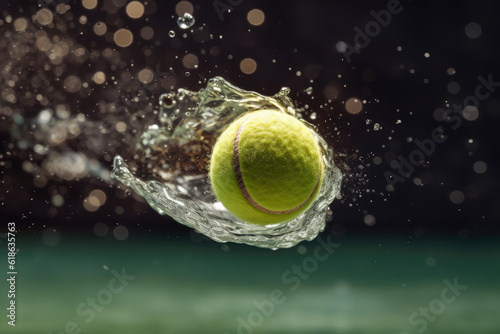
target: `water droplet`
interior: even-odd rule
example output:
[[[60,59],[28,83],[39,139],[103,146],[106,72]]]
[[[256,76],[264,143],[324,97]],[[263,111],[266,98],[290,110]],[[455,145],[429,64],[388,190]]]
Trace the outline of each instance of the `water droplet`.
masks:
[[[355,98],[349,98],[345,103],[345,107],[347,112],[351,114],[357,114],[361,112],[362,110],[362,103],[359,99]]]
[[[465,119],[469,121],[474,121],[479,117],[479,113],[478,109],[475,106],[469,105],[463,109],[462,114]]]
[[[279,95],[284,96],[288,96],[290,93],[291,89],[288,87],[282,87],[279,92]]]
[[[313,92],[313,88],[311,87],[307,87],[309,88],[306,88],[305,92],[309,95],[311,95]]]
[[[173,38],[174,36],[175,38],[175,32],[172,30],[170,30],[169,33],[169,37]]]
[[[479,162],[474,163],[473,168],[476,173],[481,174],[485,173],[487,170],[487,165],[486,163],[482,161],[477,161]]]
[[[462,191],[458,190],[454,190],[456,191],[451,192],[450,196],[449,194],[450,201],[454,204],[460,204],[465,200],[465,196]]]
[[[373,127],[373,130],[376,131],[380,130],[380,128],[381,128],[379,123],[375,123]]]
[[[363,218],[365,224],[368,226],[372,226],[376,224],[376,219],[373,215],[369,214],[367,214],[366,216],[365,214],[364,220]]]
[[[178,26],[182,29],[188,29],[192,27],[195,23],[195,21],[194,17],[190,14],[189,13],[185,13],[183,16],[178,18],[177,21]]]
[[[481,36],[482,30],[481,26],[478,23],[472,22],[468,24],[467,24],[465,28],[465,32],[468,38],[475,39]]]
[[[306,247],[302,245],[299,245],[297,248],[297,252],[302,255],[306,253],[307,251]]]
[[[426,258],[425,263],[427,266],[431,267],[435,266],[436,262],[435,258],[431,257],[427,257],[429,258]]]
[[[310,116],[311,120],[315,120],[317,117],[317,116],[316,112],[312,112]]]
[[[345,52],[347,49],[347,44],[345,42],[341,41],[340,41],[336,43],[335,47],[338,52]]]

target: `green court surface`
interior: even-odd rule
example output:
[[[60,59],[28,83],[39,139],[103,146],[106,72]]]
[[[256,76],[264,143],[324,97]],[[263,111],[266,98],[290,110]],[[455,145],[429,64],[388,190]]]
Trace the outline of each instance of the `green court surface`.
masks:
[[[79,238],[63,236],[60,243],[53,247],[46,246],[40,240],[19,236],[18,272],[16,288],[17,316],[15,328],[8,325],[4,314],[0,333],[45,334],[51,333],[134,334],[174,333],[190,334],[215,333],[321,334],[331,333],[354,334],[428,333],[453,334],[500,334],[500,248],[496,239],[423,238],[412,239],[402,236],[347,237],[333,240],[337,245],[324,247],[316,240],[291,249],[274,251],[236,244],[220,244],[207,240],[195,242],[188,238],[173,238],[131,235],[125,242],[95,237]],[[327,241],[328,235],[322,234],[323,246]],[[5,279],[0,287],[7,292]]]

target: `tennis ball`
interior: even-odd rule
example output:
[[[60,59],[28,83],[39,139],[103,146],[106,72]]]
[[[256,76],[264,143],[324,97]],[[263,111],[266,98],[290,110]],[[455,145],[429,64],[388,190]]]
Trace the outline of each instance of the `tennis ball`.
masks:
[[[209,170],[209,175],[215,195],[225,208],[235,216],[249,223],[261,225],[275,224],[290,220],[298,216],[308,208],[319,192],[323,178],[323,162],[319,146],[310,129],[295,117],[278,111],[262,110],[248,113],[234,121],[218,138],[212,152]]]

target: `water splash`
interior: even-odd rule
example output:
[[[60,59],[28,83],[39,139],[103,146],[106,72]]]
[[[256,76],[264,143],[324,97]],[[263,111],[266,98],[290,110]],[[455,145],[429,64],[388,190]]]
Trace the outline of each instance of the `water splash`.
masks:
[[[195,19],[192,15],[188,13],[184,13],[184,15],[179,17],[178,16],[177,22],[178,26],[182,29],[188,29],[192,27],[195,23]]]
[[[292,115],[299,118],[288,95],[290,90],[284,87],[273,98],[240,89],[230,84],[222,78],[217,77],[209,80],[206,88],[196,92],[183,89],[162,95],[160,101],[159,124],[149,126],[142,135],[137,145],[138,159],[130,162],[131,169],[120,155],[115,157],[112,176],[131,188],[146,199],[150,206],[161,214],[167,214],[179,222],[196,230],[219,242],[234,242],[274,249],[291,247],[304,240],[312,240],[324,229],[328,206],[339,195],[342,176],[340,171],[335,165],[333,159],[333,151],[319,134],[314,126],[304,121],[313,131],[322,151],[325,167],[325,177],[317,199],[308,210],[296,218],[283,224],[260,226],[244,222],[227,211],[214,195],[208,176],[208,167],[212,146],[228,124],[243,113],[264,109],[274,110]],[[132,173],[141,171],[155,180],[143,181]]]

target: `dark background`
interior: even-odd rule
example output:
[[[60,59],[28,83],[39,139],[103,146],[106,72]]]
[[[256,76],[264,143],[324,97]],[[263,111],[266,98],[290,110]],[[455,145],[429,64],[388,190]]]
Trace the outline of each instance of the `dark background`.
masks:
[[[338,161],[344,173],[343,199],[332,202],[333,217],[326,227],[338,235],[351,234],[401,233],[408,237],[437,233],[453,236],[486,235],[499,232],[500,200],[498,193],[498,121],[500,114],[500,95],[496,92],[479,106],[479,118],[473,122],[465,121],[456,132],[433,118],[434,110],[447,104],[461,103],[466,96],[473,94],[480,75],[500,81],[498,37],[500,32],[495,1],[460,1],[456,2],[402,1],[403,12],[392,16],[390,23],[348,64],[334,46],[341,40],[353,46],[354,26],[362,28],[373,19],[369,11],[386,9],[388,1],[241,1],[221,22],[211,1],[194,2],[195,28],[205,23],[205,32],[181,38],[183,32],[176,25],[175,2],[157,0],[154,12],[148,15],[148,25],[155,29],[155,37],[150,42],[138,38],[129,48],[118,48],[106,38],[94,36],[90,23],[68,30],[67,35],[92,51],[106,47],[117,48],[126,65],[116,71],[133,71],[132,62],[135,68],[147,67],[167,72],[175,88],[198,90],[205,86],[205,79],[221,75],[236,86],[268,95],[274,94],[283,86],[288,86],[298,107],[310,106],[305,115],[316,112],[318,118],[311,120],[339,154]],[[96,222],[103,222],[111,227],[116,224],[124,225],[133,233],[152,233],[170,236],[185,235],[191,231],[166,216],[160,216],[143,202],[91,176],[79,180],[65,181],[54,175],[42,189],[33,185],[34,175],[23,171],[22,164],[33,153],[18,147],[12,135],[12,117],[4,116],[2,120],[1,215],[3,221],[16,221],[21,229],[37,235],[46,228],[54,228],[64,233],[93,234],[92,228]],[[388,191],[384,172],[392,171],[388,162],[401,154],[406,158],[415,147],[407,138],[428,138],[432,130],[443,125],[449,137],[406,182],[397,184],[394,191]],[[115,14],[107,12],[101,0],[97,9],[90,11],[83,9],[80,2],[71,2],[71,13],[77,18],[84,13],[90,21],[116,22],[116,27],[127,27],[136,34],[145,22],[126,18],[123,7],[117,9]],[[61,99],[94,121],[100,118],[94,113],[96,101],[105,96],[110,87],[95,87],[90,95],[62,94]],[[113,133],[115,145],[89,153],[111,170],[110,157],[127,150],[119,135]],[[3,15],[26,15],[34,12],[37,4],[31,1],[8,1],[1,4]],[[87,212],[81,203],[92,189],[102,189],[108,194],[106,204],[95,212]],[[201,65],[187,77],[178,56],[188,52],[197,54]],[[263,25],[254,28],[247,23],[246,14],[253,8],[260,8],[267,16]],[[352,97],[368,100],[360,114],[352,115],[346,112],[343,103]],[[51,195],[61,187],[65,188],[64,205],[48,216]],[[259,67],[254,74],[246,75],[239,70],[239,61],[247,56],[255,59]],[[40,105],[24,105],[20,102],[13,106],[28,118],[42,110]],[[471,39],[464,33],[465,26],[472,21],[478,23],[483,30],[479,38]],[[329,104],[323,92],[329,84],[338,88],[338,97]],[[466,192],[463,204],[453,204],[448,196],[455,190]],[[67,62],[66,70],[85,75],[86,66]],[[477,161],[483,161],[489,166],[485,174],[476,174],[472,166]],[[160,87],[148,92],[153,104],[167,88]],[[458,94],[448,93],[447,86],[452,80],[461,85]],[[367,213],[377,218],[375,226],[367,226],[363,219]],[[154,115],[146,115],[146,122],[136,125],[138,129],[155,120]],[[64,149],[78,150],[77,142],[68,142]],[[141,50],[152,45],[153,53],[146,57]],[[216,45],[220,52],[215,57],[207,50]],[[420,177],[425,184],[414,185],[413,177]],[[313,100],[303,89],[313,87]],[[0,28],[4,33],[11,28],[5,22]],[[115,206],[124,208],[124,214],[116,214]],[[373,131],[373,123],[379,123],[383,129]],[[381,157],[382,163],[375,165],[372,157]],[[447,68],[454,68],[457,74],[447,75]],[[170,30],[176,31],[176,38],[167,37]],[[469,186],[473,186],[472,196],[465,189]],[[9,106],[9,102],[1,101],[0,106]],[[214,40],[207,39],[208,33],[213,34]],[[469,139],[475,140],[473,145],[466,144]],[[108,31],[115,28],[108,23]],[[43,159],[35,154],[32,159]]]

